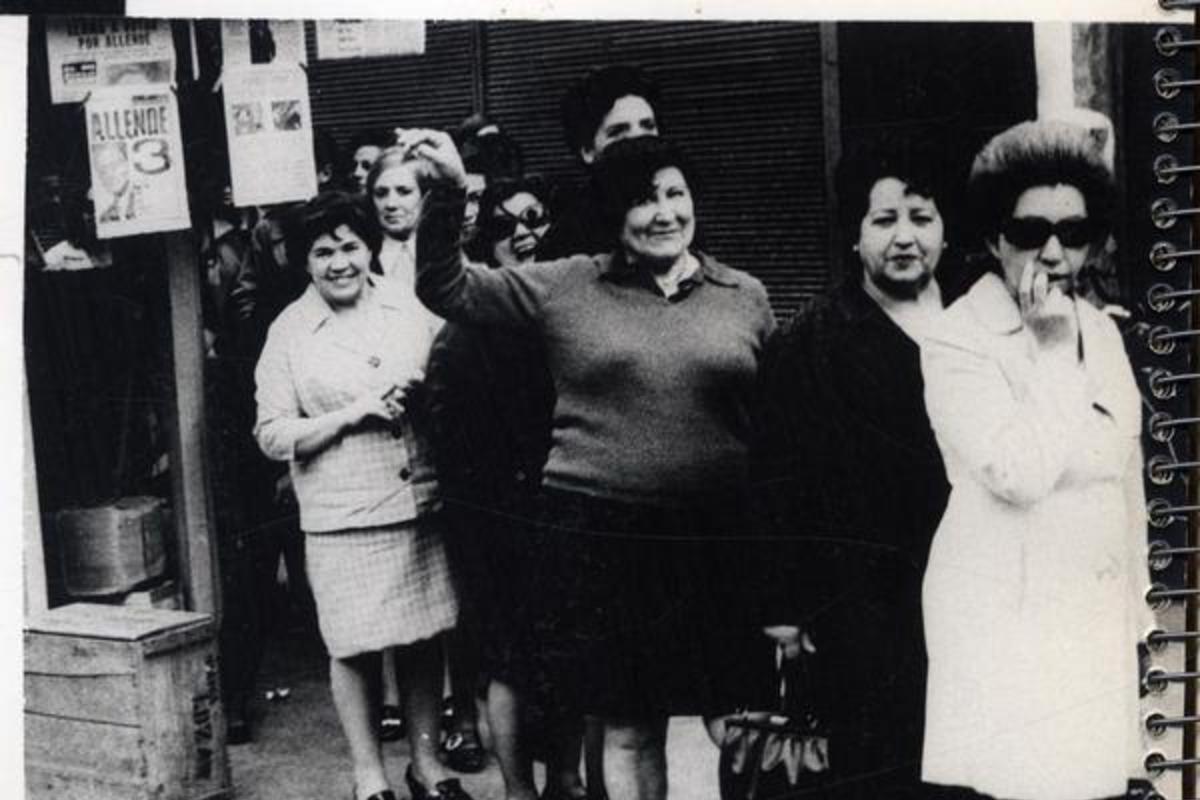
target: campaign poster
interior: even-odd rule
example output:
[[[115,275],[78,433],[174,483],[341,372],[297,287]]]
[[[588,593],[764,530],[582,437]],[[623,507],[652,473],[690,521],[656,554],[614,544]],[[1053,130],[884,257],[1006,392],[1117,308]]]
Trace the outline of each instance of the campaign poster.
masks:
[[[98,238],[110,238],[188,228],[190,223],[178,109],[174,93],[166,87],[133,87],[122,86],[96,90],[86,102],[87,134],[93,200]]]
[[[316,193],[317,185],[307,78],[303,68],[294,65],[250,66],[225,70],[223,81],[224,106],[233,199],[235,206],[264,205],[308,199]]]
[[[425,51],[425,23],[419,20],[332,19],[316,20],[317,58],[322,59],[342,59],[420,54]]]
[[[223,63],[225,68],[259,65],[308,63],[305,45],[304,23],[300,20],[257,19],[251,20],[226,20],[221,22]]]
[[[125,85],[168,85],[174,80],[175,54],[169,22],[164,20],[133,18],[74,18],[48,17],[46,24],[47,55],[52,104],[81,102],[93,91],[107,87]]]

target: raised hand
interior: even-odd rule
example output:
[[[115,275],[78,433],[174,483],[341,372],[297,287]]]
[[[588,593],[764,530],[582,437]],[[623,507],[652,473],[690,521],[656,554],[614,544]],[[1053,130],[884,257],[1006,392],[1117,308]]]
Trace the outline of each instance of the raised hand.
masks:
[[[420,162],[422,172],[428,179],[464,188],[466,184],[465,176],[466,172],[460,155],[450,135],[444,131],[429,129],[396,129],[396,146],[403,149],[407,158]]]
[[[1017,299],[1022,318],[1043,350],[1055,350],[1076,345],[1079,333],[1078,315],[1074,299],[1063,292],[1048,272],[1036,270],[1033,260],[1024,266],[1018,285]]]

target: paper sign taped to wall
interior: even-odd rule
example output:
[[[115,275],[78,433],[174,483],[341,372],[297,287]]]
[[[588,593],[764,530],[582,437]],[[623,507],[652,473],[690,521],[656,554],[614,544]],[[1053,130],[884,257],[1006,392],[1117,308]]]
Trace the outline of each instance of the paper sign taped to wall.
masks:
[[[92,191],[98,237],[109,238],[188,228],[190,223],[179,117],[175,93],[165,87],[119,86],[96,90],[86,102],[87,135]]]
[[[83,101],[92,90],[118,85],[168,85],[174,80],[175,54],[169,21],[163,20],[124,18],[65,18],[49,17],[45,23],[51,99],[54,104]]]
[[[425,52],[425,22],[418,20],[332,19],[316,21],[317,45],[317,58],[322,59],[339,59],[420,54]]]
[[[306,73],[297,64],[274,66],[250,66],[225,70],[223,84],[226,129],[230,161],[231,184],[234,204],[238,206],[263,205],[304,200],[313,196],[317,189],[312,127]]]

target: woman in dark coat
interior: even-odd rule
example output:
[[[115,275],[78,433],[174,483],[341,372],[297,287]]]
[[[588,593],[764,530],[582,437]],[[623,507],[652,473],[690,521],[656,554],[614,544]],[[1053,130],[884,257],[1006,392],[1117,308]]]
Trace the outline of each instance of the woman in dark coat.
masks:
[[[762,553],[772,580],[763,622],[802,629],[812,643],[818,713],[828,730],[831,789],[837,797],[870,800],[906,800],[924,797],[919,782],[926,668],[922,625],[921,584],[932,536],[945,507],[948,484],[924,405],[918,341],[941,312],[942,300],[935,271],[945,247],[946,169],[928,148],[895,142],[850,153],[839,167],[840,218],[846,247],[862,265],[843,283],[805,308],[770,341],[761,371],[762,399],[755,461],[760,502],[774,536]]]
[[[498,758],[509,798],[534,797],[528,700],[538,691],[517,652],[528,644],[531,604],[537,605],[534,535],[538,488],[549,447],[555,392],[541,341],[525,331],[497,331],[466,323],[448,323],[438,335],[430,358],[429,379],[436,462],[451,530],[448,547],[463,601],[459,624],[464,639],[479,647],[492,749]],[[484,191],[480,203],[478,232],[471,242],[471,255],[493,267],[517,267],[533,262],[550,222],[545,201],[546,189],[538,179],[527,179],[494,179]],[[571,798],[586,794],[578,771],[582,722],[576,715],[565,725],[556,721],[549,725],[545,797]]]

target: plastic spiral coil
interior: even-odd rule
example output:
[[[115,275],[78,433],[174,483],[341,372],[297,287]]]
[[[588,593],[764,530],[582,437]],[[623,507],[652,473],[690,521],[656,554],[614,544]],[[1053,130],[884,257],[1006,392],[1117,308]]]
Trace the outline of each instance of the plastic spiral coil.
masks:
[[[1190,95],[1200,84],[1195,66],[1200,40],[1175,26],[1163,25],[1154,30],[1153,43],[1160,62],[1152,77],[1156,109],[1151,126],[1155,152],[1150,163],[1153,190],[1148,222],[1154,238],[1148,256],[1154,281],[1145,292],[1150,325],[1144,339],[1153,364],[1144,385],[1154,411],[1148,415],[1146,473],[1149,490],[1147,513],[1151,535],[1147,557],[1153,579],[1144,596],[1164,624],[1146,634],[1149,663],[1141,679],[1146,698],[1143,721],[1149,748],[1143,763],[1152,779],[1178,771],[1184,798],[1195,798],[1197,759],[1195,740],[1200,721],[1196,708],[1196,688],[1200,678],[1195,656],[1200,639],[1195,610],[1200,593],[1195,570],[1200,551],[1194,530],[1200,503],[1196,487],[1200,460],[1194,441],[1200,419],[1194,400],[1200,396],[1200,379],[1192,343],[1200,343],[1200,292],[1192,275],[1200,253],[1191,243],[1200,215],[1191,186],[1200,181],[1196,133],[1200,125],[1194,118]],[[1200,9],[1200,0],[1158,0],[1165,10]],[[1171,756],[1152,743],[1174,734],[1183,747]],[[1157,785],[1145,800],[1163,800]]]

